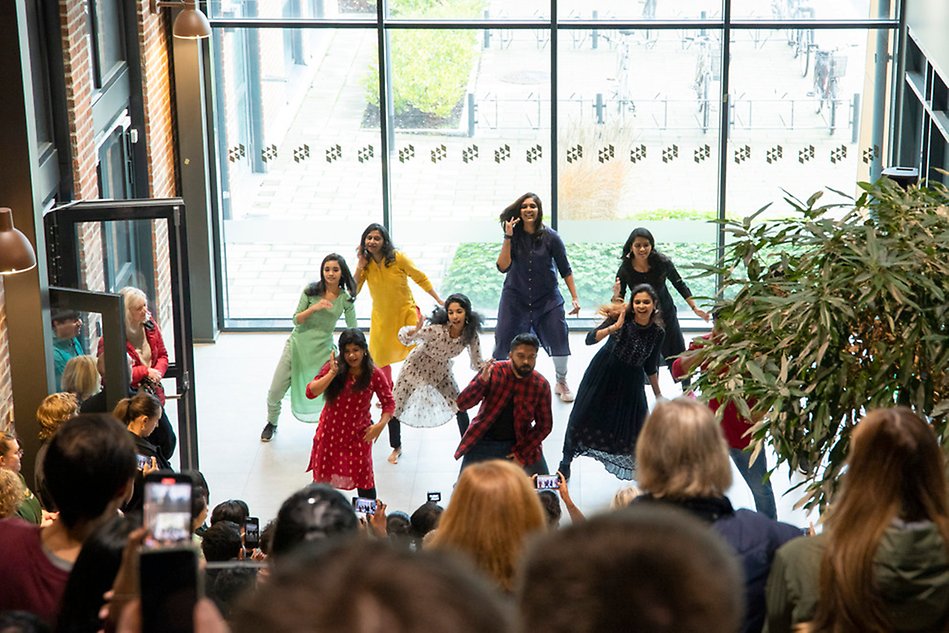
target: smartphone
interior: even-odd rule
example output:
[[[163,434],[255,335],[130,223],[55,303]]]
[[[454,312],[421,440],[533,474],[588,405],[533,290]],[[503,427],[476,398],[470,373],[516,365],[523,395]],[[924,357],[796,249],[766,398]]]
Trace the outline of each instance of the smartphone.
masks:
[[[535,485],[537,490],[555,490],[559,489],[560,480],[557,474],[551,475],[537,475]]]
[[[442,497],[440,492],[434,491],[436,492],[427,492],[427,501],[437,503],[441,502]]]
[[[137,468],[141,471],[145,469],[148,465],[150,461],[150,458],[146,456],[141,454],[136,454],[137,464]]]
[[[193,633],[193,613],[195,605],[202,593],[198,567],[197,549],[191,546],[143,550],[140,556],[140,578],[142,621],[141,633]]]
[[[368,515],[373,515],[376,511],[376,501],[373,499],[358,497],[353,497],[352,500],[354,510],[358,513],[362,513]]]
[[[260,534],[259,519],[256,517],[247,517],[244,526],[244,550],[251,551],[258,548],[260,544]]]
[[[147,549],[174,547],[190,544],[192,535],[192,498],[193,481],[189,474],[164,470],[146,475],[144,486],[144,524],[148,531],[145,543]]]

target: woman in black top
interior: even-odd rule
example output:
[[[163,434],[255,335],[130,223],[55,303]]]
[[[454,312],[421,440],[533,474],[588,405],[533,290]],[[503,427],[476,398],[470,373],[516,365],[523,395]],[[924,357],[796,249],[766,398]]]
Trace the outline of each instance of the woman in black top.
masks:
[[[709,314],[698,307],[690,290],[670,259],[656,250],[654,237],[649,230],[639,227],[632,231],[623,247],[622,257],[623,261],[617,272],[613,292],[613,302],[624,301],[627,288],[631,288],[644,283],[653,287],[658,295],[660,312],[665,330],[661,353],[670,369],[675,356],[685,351],[685,342],[678,322],[675,304],[666,284],[668,280],[686,301],[695,314],[705,321],[709,321]]]
[[[126,426],[134,442],[137,455],[138,465],[132,497],[123,509],[125,513],[142,510],[143,498],[144,476],[158,470],[172,470],[171,464],[164,456],[161,450],[147,439],[158,425],[163,409],[158,399],[150,394],[141,392],[133,396],[122,399],[113,411],[113,415]]]

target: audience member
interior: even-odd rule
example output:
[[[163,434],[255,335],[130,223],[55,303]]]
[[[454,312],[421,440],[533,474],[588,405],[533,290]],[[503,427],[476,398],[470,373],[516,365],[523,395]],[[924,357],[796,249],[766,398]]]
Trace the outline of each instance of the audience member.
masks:
[[[615,493],[610,503],[610,510],[617,510],[625,508],[631,505],[634,500],[641,494],[639,489],[635,486],[629,485],[621,488]]]
[[[325,484],[313,483],[295,493],[285,500],[278,512],[271,545],[272,556],[278,561],[301,544],[311,541],[323,540],[336,537],[352,536],[358,533],[359,523],[351,504],[342,494]]]
[[[400,511],[394,511],[386,517],[386,534],[390,542],[399,547],[412,550],[416,547],[411,531],[412,526],[411,519],[407,513]]]
[[[23,500],[26,493],[22,482],[19,476],[12,471],[4,468],[0,468],[0,519],[8,518],[15,515],[20,504]]]
[[[31,613],[20,611],[9,611],[0,613],[0,633],[49,633],[50,629],[42,620],[35,615]]]
[[[559,478],[558,491],[570,518],[572,523],[577,523],[585,521],[585,516],[579,508],[574,502],[569,492],[569,488],[567,479],[560,471],[557,474]]]
[[[411,529],[412,535],[415,540],[417,549],[421,549],[427,536],[437,528],[441,516],[445,509],[434,501],[428,501],[415,510],[411,516]]]
[[[841,491],[833,498],[823,535],[794,540],[778,550],[767,586],[768,629],[770,633],[790,632],[799,623],[811,621],[813,631],[946,631],[949,626],[949,513],[944,458],[932,428],[906,407],[871,410],[854,428]]]
[[[551,490],[539,490],[538,497],[544,510],[547,521],[548,528],[553,529],[559,528],[562,512],[559,499],[556,493]]]
[[[79,410],[79,405],[75,395],[67,392],[50,394],[42,401],[36,412],[36,416],[40,429],[38,435],[41,444],[37,451],[34,466],[34,485],[38,497],[43,507],[50,511],[55,511],[55,505],[46,490],[43,471],[43,464],[49,441],[64,422],[78,414]]]
[[[530,479],[518,465],[506,460],[492,460],[476,463],[462,470],[450,503],[440,520],[438,529],[432,536],[430,543],[432,548],[461,552],[469,557],[477,567],[506,591],[512,591],[516,569],[528,538],[535,533],[544,531],[546,527],[544,512]]]
[[[267,583],[240,608],[233,621],[234,633],[258,633],[262,631],[291,631],[295,633],[427,633],[431,631],[449,631],[453,633],[509,633],[513,630],[511,614],[496,590],[457,561],[440,552],[412,553],[395,549],[384,542],[365,539],[347,539],[312,544],[290,557],[285,566],[279,567]]]
[[[0,433],[0,468],[11,471],[19,478],[23,494],[22,499],[16,511],[18,517],[33,524],[40,525],[44,518],[42,508],[38,499],[28,487],[21,472],[23,451],[15,435],[8,433]]]
[[[230,521],[242,527],[250,513],[248,504],[242,500],[230,499],[216,505],[213,509],[210,516],[210,526],[218,522],[224,520]]]
[[[267,523],[267,525],[261,530],[260,539],[260,550],[265,557],[270,557],[272,550],[273,535],[276,527],[276,520],[274,519]]]
[[[203,536],[201,546],[205,559],[209,562],[221,562],[243,558],[243,545],[241,535],[241,527],[232,521],[221,520],[210,526]]]
[[[93,531],[83,545],[67,581],[60,606],[60,611],[56,626],[56,633],[92,633],[100,630],[103,624],[99,617],[99,613],[104,603],[103,595],[112,587],[119,569],[127,539],[134,526],[128,519],[116,515]]]
[[[726,442],[711,410],[703,404],[689,398],[679,398],[657,404],[644,425],[636,451],[636,460],[639,465],[639,483],[645,493],[637,498],[637,502],[658,502],[671,504],[685,509],[706,522],[733,548],[743,566],[747,612],[742,630],[748,633],[761,631],[765,615],[764,590],[774,553],[784,543],[802,534],[799,528],[772,520],[762,514],[744,509],[735,510],[724,493],[731,484],[731,466]]]
[[[0,594],[0,610],[19,609],[33,612],[48,622],[54,621],[69,572],[75,562],[83,543],[102,522],[114,516],[132,488],[136,465],[134,446],[126,430],[111,415],[78,415],[68,421],[51,440],[45,462],[46,487],[59,510],[59,519],[42,528],[13,519],[0,520],[0,574],[5,588]]]
[[[124,507],[124,511],[128,513],[142,511],[144,496],[144,476],[159,470],[171,470],[171,465],[160,449],[147,439],[157,426],[162,413],[162,406],[155,396],[143,392],[120,400],[113,412],[114,417],[126,425],[129,434],[135,445],[138,470],[136,475],[132,497]]]
[[[81,406],[101,391],[101,378],[97,368],[96,358],[87,354],[70,359],[66,364],[61,381],[61,391],[74,394]]]
[[[594,633],[624,631],[640,633],[733,633],[738,630],[742,615],[741,575],[732,554],[721,539],[684,512],[667,507],[639,505],[631,508],[605,515],[549,533],[532,544],[526,557],[517,592],[521,618],[520,631],[542,631],[546,633]]]
[[[745,419],[740,415],[736,404],[732,401],[727,401],[722,412],[721,427],[728,445],[730,455],[752,494],[757,510],[772,519],[777,519],[776,502],[770,481],[766,479],[768,468],[765,452],[761,450],[752,464],[752,452],[749,448],[751,437],[749,432],[753,425],[753,421]],[[698,363],[697,350],[705,345],[714,344],[714,338],[718,333],[718,319],[716,316],[712,332],[702,337],[694,338],[690,343],[688,352],[681,355],[669,367],[674,379],[686,382]],[[722,405],[716,398],[710,398],[707,403],[713,412],[717,412]],[[755,407],[755,400],[749,398],[748,407]]]
[[[52,312],[51,319],[53,331],[53,351],[56,389],[60,391],[62,378],[68,361],[85,353],[82,345],[78,337],[81,331],[82,323],[78,312],[73,310],[56,310]]]

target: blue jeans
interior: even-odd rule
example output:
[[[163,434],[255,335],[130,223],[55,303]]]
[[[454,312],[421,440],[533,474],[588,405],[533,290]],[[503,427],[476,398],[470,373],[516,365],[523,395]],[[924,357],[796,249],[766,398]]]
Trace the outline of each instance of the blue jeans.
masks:
[[[473,445],[470,449],[462,458],[461,470],[475,463],[495,459],[506,459],[513,449],[515,441],[502,441],[481,439]],[[549,474],[548,466],[542,453],[540,459],[532,464],[524,465],[524,470],[528,475],[541,474]]]
[[[770,481],[764,481],[768,469],[767,462],[763,450],[758,456],[753,464],[749,464],[752,453],[743,449],[729,448],[730,454],[740,473],[752,492],[757,511],[774,520],[777,520],[775,498]]]

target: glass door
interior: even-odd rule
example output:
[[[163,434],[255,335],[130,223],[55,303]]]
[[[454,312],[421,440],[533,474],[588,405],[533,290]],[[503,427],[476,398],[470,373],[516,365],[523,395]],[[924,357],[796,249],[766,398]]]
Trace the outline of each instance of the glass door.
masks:
[[[179,462],[182,468],[198,468],[191,316],[188,300],[189,292],[184,203],[179,199],[161,200],[111,200],[74,202],[52,210],[45,217],[51,285],[79,290],[103,293],[116,293],[129,285],[144,292],[153,327],[158,329],[168,353],[168,367],[161,382],[167,399],[165,410],[172,425],[177,429]],[[135,248],[118,247],[133,243]],[[94,324],[86,324],[95,331]]]

